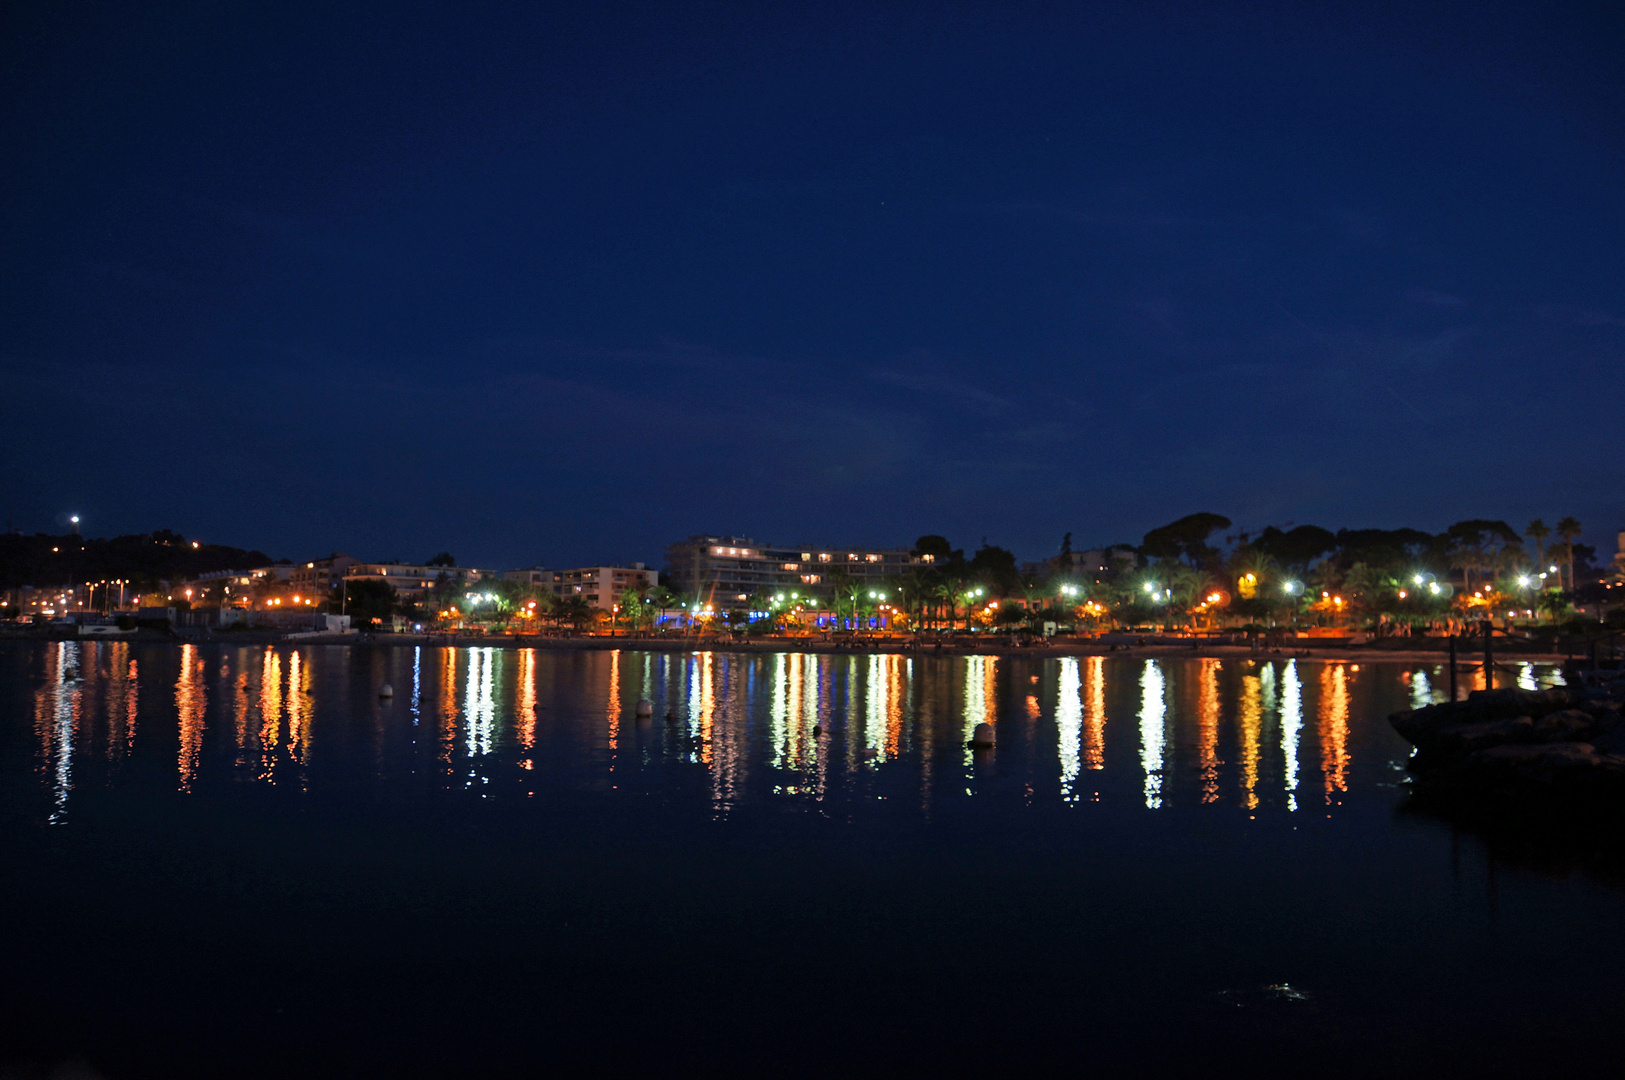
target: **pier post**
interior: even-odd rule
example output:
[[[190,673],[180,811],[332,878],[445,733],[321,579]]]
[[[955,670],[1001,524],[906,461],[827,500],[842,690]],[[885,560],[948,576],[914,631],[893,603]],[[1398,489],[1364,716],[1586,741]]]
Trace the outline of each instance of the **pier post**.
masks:
[[[1484,665],[1485,689],[1493,689],[1493,668],[1492,641],[1493,623],[1487,618],[1484,622]]]
[[[1456,636],[1453,632],[1449,637],[1449,683],[1450,699],[1453,703],[1457,698],[1457,647]]]

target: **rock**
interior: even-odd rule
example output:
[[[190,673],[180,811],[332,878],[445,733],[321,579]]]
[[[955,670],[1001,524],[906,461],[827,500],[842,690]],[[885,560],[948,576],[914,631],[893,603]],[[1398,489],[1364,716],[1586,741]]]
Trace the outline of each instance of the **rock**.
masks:
[[[1625,756],[1602,754],[1592,745],[1584,742],[1512,744],[1476,751],[1461,761],[1417,779],[1420,790],[1452,789],[1510,797],[1594,797],[1602,794],[1614,799],[1625,793]]]
[[[1541,691],[1532,691],[1517,687],[1504,687],[1492,690],[1476,690],[1468,693],[1467,704],[1483,712],[1502,716],[1527,714],[1538,719],[1542,715],[1567,707],[1572,702],[1569,693],[1563,687],[1554,687]]]
[[[1520,716],[1515,718],[1449,726],[1435,732],[1434,746],[1438,749],[1469,752],[1510,743],[1531,741],[1536,731],[1536,724],[1530,716]]]
[[[1591,713],[1578,709],[1568,709],[1547,714],[1534,725],[1534,740],[1540,742],[1561,742],[1582,739],[1592,734],[1597,725]]]
[[[1580,741],[1554,744],[1504,745],[1477,752],[1468,758],[1466,764],[1474,768],[1497,771],[1508,774],[1514,774],[1523,779],[1549,783],[1562,772],[1589,769],[1601,763],[1601,757],[1592,745]]]
[[[1401,735],[1422,751],[1437,746],[1441,732],[1445,729],[1467,724],[1482,724],[1525,716],[1536,719],[1569,706],[1570,698],[1563,688],[1554,688],[1544,691],[1531,691],[1513,687],[1487,691],[1473,691],[1466,700],[1440,703],[1390,715],[1390,722]]]
[[[1441,703],[1391,714],[1390,722],[1403,737],[1417,745],[1430,740],[1434,733],[1442,727],[1483,720],[1467,701]]]
[[[1599,752],[1606,755],[1619,754],[1625,755],[1625,724],[1614,723],[1609,725],[1601,734],[1595,735],[1586,740],[1592,744]]]

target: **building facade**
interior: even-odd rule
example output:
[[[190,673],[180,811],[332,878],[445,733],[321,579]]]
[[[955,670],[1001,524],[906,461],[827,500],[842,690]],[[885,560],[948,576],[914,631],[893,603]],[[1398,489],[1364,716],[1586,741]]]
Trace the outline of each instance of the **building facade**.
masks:
[[[343,578],[346,572],[360,561],[343,553],[336,553],[324,559],[309,561],[303,564],[294,564],[288,579],[288,587],[291,593],[298,595],[302,600],[312,598],[323,600]]]
[[[423,603],[430,597],[437,584],[443,580],[451,588],[464,588],[495,577],[493,572],[470,567],[355,562],[344,570],[342,580],[348,584],[364,581],[379,581],[390,585],[395,591],[398,600],[407,603]]]
[[[623,592],[653,589],[658,583],[658,573],[641,563],[634,563],[629,567],[606,566],[582,568],[555,572],[554,593],[561,598],[580,597],[596,608],[612,612]]]
[[[929,562],[931,556],[914,556],[908,548],[834,547],[819,545],[786,546],[762,543],[746,537],[700,535],[667,546],[667,572],[671,588],[706,605],[721,608],[736,607],[754,597],[790,591],[824,604],[833,598],[835,585],[843,579],[879,584],[886,579],[902,575],[914,566]]]
[[[580,598],[599,610],[612,612],[621,594],[627,591],[646,591],[658,585],[658,572],[638,561],[628,566],[598,566],[556,571],[538,567],[503,572],[502,578],[546,590],[560,598]]]

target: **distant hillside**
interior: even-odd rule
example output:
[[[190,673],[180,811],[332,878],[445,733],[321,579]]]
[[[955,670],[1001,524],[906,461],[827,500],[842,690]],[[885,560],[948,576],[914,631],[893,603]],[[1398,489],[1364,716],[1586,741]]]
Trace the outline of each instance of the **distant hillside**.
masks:
[[[218,570],[248,569],[273,562],[264,552],[193,542],[166,529],[154,533],[101,539],[70,535],[0,535],[0,589],[21,586],[54,587],[89,581],[124,579],[140,585],[153,585],[160,579],[175,580]]]

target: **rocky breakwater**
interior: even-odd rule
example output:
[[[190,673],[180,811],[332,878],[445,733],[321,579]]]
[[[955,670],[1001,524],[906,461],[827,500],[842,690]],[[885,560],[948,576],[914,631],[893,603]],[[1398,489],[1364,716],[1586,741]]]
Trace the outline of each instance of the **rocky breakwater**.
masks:
[[[1519,799],[1603,799],[1625,806],[1625,679],[1590,686],[1556,687],[1541,691],[1507,688],[1471,692],[1466,700],[1441,703],[1390,715],[1390,722],[1416,749],[1410,765],[1419,795],[1460,794]]]

